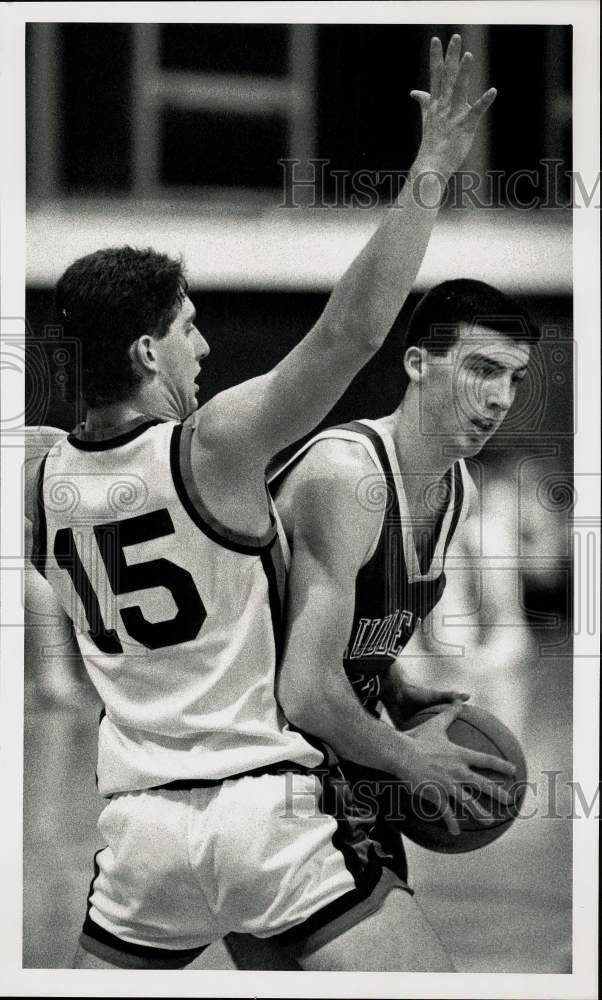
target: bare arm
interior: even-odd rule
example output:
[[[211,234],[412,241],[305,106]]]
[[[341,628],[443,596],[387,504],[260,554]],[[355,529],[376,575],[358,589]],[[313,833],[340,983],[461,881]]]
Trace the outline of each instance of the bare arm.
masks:
[[[39,425],[24,428],[25,450],[23,473],[23,489],[24,513],[30,522],[34,521],[36,501],[36,486],[39,469],[44,457],[56,442],[67,437],[67,433],[61,429],[53,426]]]
[[[267,374],[218,395],[204,409],[202,428],[205,446],[217,451],[225,438],[229,454],[222,459],[244,480],[244,468],[263,469],[271,456],[312,429],[325,416],[353,378],[381,346],[414,283],[437,217],[437,207],[449,177],[461,164],[469,150],[480,118],[495,98],[495,91],[488,91],[471,107],[466,97],[472,57],[467,52],[460,61],[461,39],[454,35],[444,60],[440,40],[433,39],[431,50],[431,93],[412,92],[422,109],[423,137],[418,156],[396,206],[390,211],[376,232],[337,284],[320,319],[303,341]],[[423,177],[418,198],[417,177]]]
[[[471,765],[507,772],[506,765],[489,756],[485,766],[482,757],[477,757],[449,742],[444,732],[462,703],[457,703],[409,735],[398,731],[368,714],[356,697],[343,669],[343,653],[351,632],[355,595],[355,578],[376,531],[374,514],[363,509],[355,498],[355,485],[363,473],[335,452],[331,442],[313,447],[302,469],[295,470],[296,486],[289,511],[294,509],[294,525],[291,536],[293,554],[288,591],[286,645],[279,675],[278,695],[285,713],[293,724],[326,740],[340,756],[394,775],[415,784],[428,779],[449,796],[457,782],[481,786],[482,779],[469,769]],[[487,782],[488,792],[503,799],[504,795],[493,782]]]
[[[59,704],[74,704],[80,701],[82,693],[82,684],[86,674],[74,633],[72,624],[55,595],[50,584],[26,561],[24,576],[24,659],[26,677],[33,685],[37,695]],[[32,524],[26,516],[25,521],[25,558],[30,561],[32,552]]]

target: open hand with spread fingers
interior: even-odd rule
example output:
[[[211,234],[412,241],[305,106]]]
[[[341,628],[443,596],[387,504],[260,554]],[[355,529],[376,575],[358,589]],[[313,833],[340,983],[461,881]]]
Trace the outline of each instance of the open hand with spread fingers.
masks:
[[[430,49],[430,93],[414,90],[409,95],[419,103],[422,114],[422,140],[415,168],[424,171],[435,171],[447,178],[461,166],[471,147],[478,126],[482,118],[495,99],[497,93],[494,88],[487,89],[472,105],[468,96],[473,57],[467,50],[461,57],[462,39],[456,33],[451,39],[444,57],[440,38],[432,37]]]

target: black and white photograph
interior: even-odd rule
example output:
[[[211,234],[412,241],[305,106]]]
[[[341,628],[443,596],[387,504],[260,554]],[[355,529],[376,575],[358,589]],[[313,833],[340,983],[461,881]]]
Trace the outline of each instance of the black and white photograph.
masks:
[[[2,476],[2,775],[8,809],[3,839],[2,995],[596,998],[600,539],[599,4],[533,2],[2,4],[2,217],[1,262]]]

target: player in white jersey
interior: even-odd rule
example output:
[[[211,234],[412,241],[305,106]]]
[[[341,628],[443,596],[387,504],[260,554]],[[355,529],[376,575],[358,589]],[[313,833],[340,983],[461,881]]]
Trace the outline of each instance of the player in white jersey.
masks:
[[[82,343],[82,393],[88,407],[85,424],[52,448],[28,483],[28,513],[35,521],[34,562],[51,584],[66,614],[73,620],[85,665],[106,706],[99,730],[98,786],[111,798],[98,823],[108,846],[98,853],[77,967],[181,967],[225,932],[244,931],[263,937],[292,932],[302,944],[306,968],[329,967],[330,936],[336,934],[336,954],[346,951],[345,967],[382,967],[382,950],[368,960],[357,947],[356,936],[381,938],[383,921],[395,932],[401,896],[395,876],[385,873],[377,849],[355,814],[340,813],[344,784],[331,782],[329,748],[287,724],[275,697],[276,660],[280,645],[281,562],[274,513],[267,498],[264,469],[272,455],[310,430],[327,412],[355,374],[381,345],[413,283],[430,235],[445,181],[468,153],[479,119],[496,96],[489,90],[471,106],[467,94],[471,58],[454,35],[445,58],[437,39],[431,45],[431,95],[414,91],[423,113],[423,141],[410,179],[397,204],[335,288],[315,328],[269,373],[219,394],[196,414],[196,378],[209,348],[198,328],[180,264],[156,252],[121,248],[99,251],[73,263],[57,284],[56,303],[65,329]],[[387,967],[400,968],[393,941]],[[421,176],[420,199],[413,197],[414,180]],[[346,913],[345,930],[332,919]]]
[[[421,688],[403,675],[403,649],[444,593],[446,550],[465,519],[477,515],[477,496],[463,459],[476,455],[504,421],[527,369],[531,346],[540,334],[518,303],[482,282],[462,279],[444,282],[425,295],[410,318],[403,357],[407,387],[398,409],[382,419],[356,421],[318,433],[272,476],[270,483],[292,552],[288,586],[285,646],[279,673],[278,696],[289,720],[328,742],[338,755],[351,788],[358,787],[363,807],[373,811],[372,836],[401,880],[407,880],[407,865],[398,826],[387,822],[393,800],[383,779],[391,775],[413,789],[421,786],[452,832],[459,832],[457,806],[487,822],[479,803],[466,789],[481,791],[507,804],[509,796],[496,782],[472,770],[483,766],[504,776],[512,772],[505,761],[491,757],[486,766],[480,756],[447,743],[444,733],[467,695]],[[408,735],[380,719],[383,704],[399,727],[420,709],[458,699],[455,703]],[[253,943],[233,936],[228,942],[240,965],[254,968]],[[415,899],[407,902],[408,927],[421,917]],[[428,968],[428,936],[420,935],[420,951]],[[417,750],[423,740],[430,744],[426,760]]]

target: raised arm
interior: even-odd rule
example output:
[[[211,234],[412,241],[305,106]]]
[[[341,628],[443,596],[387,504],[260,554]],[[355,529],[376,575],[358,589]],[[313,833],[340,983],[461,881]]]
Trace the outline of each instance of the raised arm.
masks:
[[[238,468],[263,466],[271,456],[312,429],[327,414],[353,378],[381,346],[414,283],[437,217],[437,207],[442,197],[447,179],[462,163],[471,146],[479,120],[495,98],[495,90],[486,91],[471,107],[467,95],[472,57],[468,52],[460,59],[461,38],[454,35],[444,59],[440,39],[432,39],[430,61],[430,93],[412,91],[422,110],[422,142],[408,179],[399,198],[376,232],[336,285],[323,314],[304,340],[270,372],[218,395],[204,409],[203,431],[208,437],[227,438],[230,457]]]
[[[294,725],[325,740],[339,756],[391,774],[415,786],[428,779],[448,798],[459,783],[482,787],[495,797],[507,801],[502,789],[471,771],[470,766],[487,767],[507,773],[507,765],[493,757],[484,758],[455,746],[446,738],[446,729],[462,703],[455,703],[439,716],[408,735],[369,715],[356,697],[343,668],[343,654],[351,630],[355,596],[355,578],[377,529],[374,514],[363,509],[354,496],[359,472],[337,456],[331,442],[314,446],[305,462],[304,476],[296,475],[294,489],[288,499],[287,520],[293,554],[289,580],[285,650],[279,673],[278,696],[287,717]],[[457,829],[450,809],[445,816],[451,829]],[[294,511],[294,524],[289,515]]]

